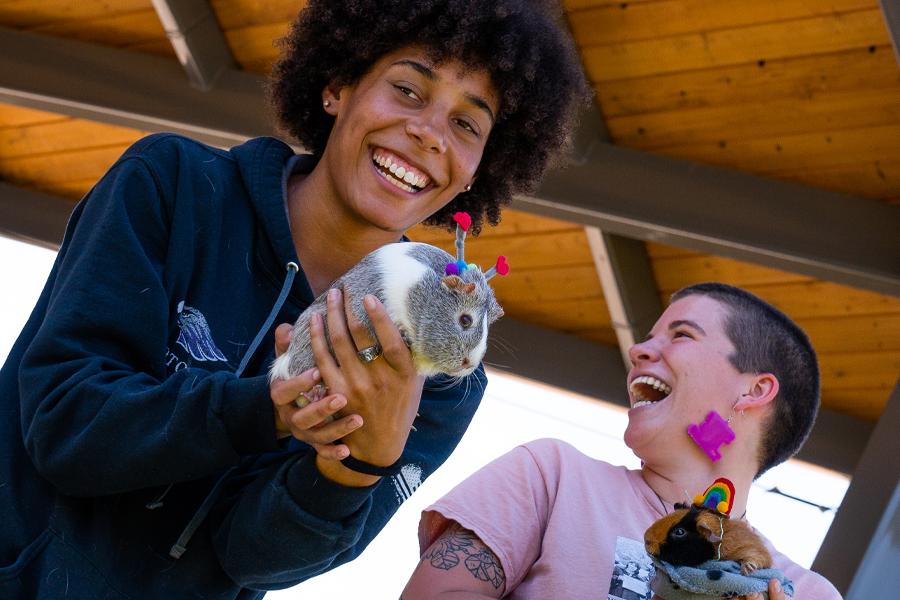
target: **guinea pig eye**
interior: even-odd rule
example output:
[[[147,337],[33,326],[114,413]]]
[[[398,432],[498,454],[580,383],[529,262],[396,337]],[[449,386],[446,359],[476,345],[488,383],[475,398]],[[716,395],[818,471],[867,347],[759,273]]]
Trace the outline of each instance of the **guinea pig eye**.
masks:
[[[463,329],[467,329],[471,327],[473,323],[472,317],[468,314],[462,314],[459,318],[459,324]]]
[[[676,527],[671,531],[672,536],[676,538],[680,538],[685,537],[686,533],[686,530],[682,527]]]

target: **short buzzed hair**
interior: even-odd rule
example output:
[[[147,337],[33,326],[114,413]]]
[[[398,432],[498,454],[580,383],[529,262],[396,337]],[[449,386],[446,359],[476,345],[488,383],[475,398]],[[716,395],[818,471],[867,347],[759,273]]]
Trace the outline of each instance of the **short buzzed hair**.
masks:
[[[794,455],[804,443],[813,426],[820,403],[820,378],[816,354],[805,332],[783,312],[746,290],[720,283],[702,283],[683,288],[672,295],[671,302],[693,295],[702,295],[718,301],[729,310],[724,330],[736,350],[728,359],[740,373],[771,373],[778,379],[779,387],[768,422],[764,424],[758,459],[759,467],[756,477]]]

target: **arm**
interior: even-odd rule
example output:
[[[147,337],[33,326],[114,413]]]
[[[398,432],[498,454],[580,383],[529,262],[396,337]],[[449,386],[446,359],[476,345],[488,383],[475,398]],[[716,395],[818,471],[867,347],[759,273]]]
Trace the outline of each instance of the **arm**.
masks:
[[[501,598],[505,587],[506,580],[503,568],[497,556],[475,533],[453,522],[423,554],[417,567],[402,594],[402,600],[416,600],[430,598],[476,599],[487,598]]]
[[[143,159],[132,153],[118,162],[75,210],[46,292],[36,310],[44,317],[21,361],[19,375],[23,435],[28,452],[41,474],[64,493],[75,495],[102,495],[206,476],[235,463],[241,455],[275,448],[273,417],[265,376],[239,380],[229,372],[186,368],[168,375],[166,365],[167,340],[175,309],[166,289],[170,214],[154,175]],[[110,448],[115,449],[115,460],[110,460]]]
[[[399,476],[387,478],[372,477],[344,468],[340,462],[309,452],[255,475],[256,479],[221,501],[217,515],[211,515],[213,541],[221,566],[240,585],[256,589],[275,589],[292,585],[357,557],[394,514],[402,501],[396,490]],[[480,371],[455,385],[439,385],[423,395],[406,348],[382,306],[376,304],[368,311],[381,341],[396,335],[397,346],[384,345],[386,356],[366,365],[359,361],[349,338],[355,326],[351,323],[345,336],[331,334],[337,356],[346,357],[337,364],[328,352],[323,330],[318,326],[311,327],[311,338],[323,378],[331,389],[347,390],[347,399],[353,398],[353,415],[372,429],[365,438],[351,441],[348,435],[344,441],[356,451],[369,448],[398,454],[366,455],[364,459],[376,465],[394,462],[401,452],[422,479],[436,469],[457,443],[480,400],[485,378]],[[339,300],[329,303],[329,332],[347,328]],[[398,428],[396,422],[411,422],[421,398],[423,410],[419,433],[407,444],[409,426]],[[411,370],[398,373],[397,364],[409,358]],[[402,485],[408,494],[421,480],[408,480]],[[286,402],[289,413],[285,421],[293,421],[298,413]],[[328,400],[311,403],[301,411]],[[303,433],[292,429],[296,438]]]

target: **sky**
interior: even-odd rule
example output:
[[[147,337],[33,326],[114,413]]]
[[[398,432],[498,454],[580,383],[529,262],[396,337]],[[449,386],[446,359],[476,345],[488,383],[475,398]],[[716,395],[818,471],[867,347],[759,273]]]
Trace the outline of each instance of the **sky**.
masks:
[[[491,370],[487,371],[490,380],[481,406],[453,456],[407,500],[389,524],[357,560],[293,588],[268,594],[267,598],[286,600],[326,597],[397,597],[418,561],[417,524],[421,511],[471,473],[523,442],[548,437],[563,439],[591,457],[637,469],[640,462],[621,441],[628,419],[624,408]],[[783,552],[805,567],[810,566],[834,516],[834,510],[822,510],[808,503],[837,509],[850,482],[846,476],[793,459],[767,472],[753,484],[747,518]],[[0,358],[4,361],[39,295],[55,257],[55,252],[0,237],[0,273],[5,291],[0,296]],[[768,491],[776,487],[787,496]]]

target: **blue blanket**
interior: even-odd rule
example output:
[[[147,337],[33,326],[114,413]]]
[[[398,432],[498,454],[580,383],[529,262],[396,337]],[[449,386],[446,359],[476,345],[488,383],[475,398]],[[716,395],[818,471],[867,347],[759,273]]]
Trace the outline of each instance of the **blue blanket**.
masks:
[[[759,569],[749,575],[741,575],[739,562],[733,561],[708,561],[698,566],[675,566],[655,559],[656,575],[650,586],[656,595],[665,600],[700,600],[711,597],[729,597],[746,595],[757,592],[762,592],[764,598],[768,599],[768,580],[778,578],[786,595],[793,597],[793,584],[780,570],[775,568]]]

